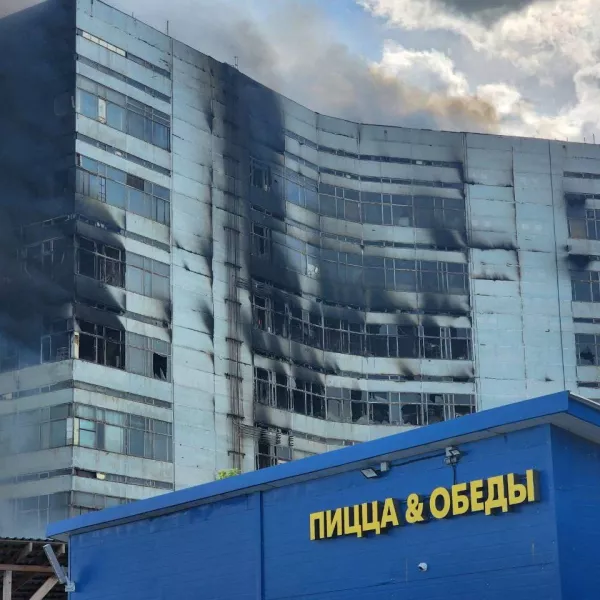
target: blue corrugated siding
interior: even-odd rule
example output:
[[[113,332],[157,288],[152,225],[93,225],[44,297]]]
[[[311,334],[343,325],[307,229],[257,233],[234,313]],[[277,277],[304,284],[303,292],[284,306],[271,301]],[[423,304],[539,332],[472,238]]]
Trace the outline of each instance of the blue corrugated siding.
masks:
[[[263,492],[262,496],[255,494],[150,520],[146,520],[73,537],[71,546],[72,576],[79,586],[73,600],[150,599],[178,599],[313,598],[336,600],[390,598],[477,598],[511,600],[536,598],[561,599],[556,546],[555,507],[551,491],[552,471],[549,425],[461,446],[465,454],[457,468],[457,482],[534,468],[541,470],[542,503],[521,507],[513,513],[495,517],[480,514],[398,528],[385,535],[366,539],[346,538],[317,542],[308,541],[309,512],[393,496],[404,499],[410,492],[430,493],[435,487],[452,485],[453,473],[440,456],[421,457],[419,461],[395,467],[382,479],[367,480],[357,471]],[[416,568],[420,561],[428,562],[429,570],[423,574]]]
[[[598,554],[600,539],[600,450],[597,445],[562,430],[554,429],[552,433],[552,442],[555,488],[556,515],[563,596],[565,600],[594,600],[600,597],[600,574]]]

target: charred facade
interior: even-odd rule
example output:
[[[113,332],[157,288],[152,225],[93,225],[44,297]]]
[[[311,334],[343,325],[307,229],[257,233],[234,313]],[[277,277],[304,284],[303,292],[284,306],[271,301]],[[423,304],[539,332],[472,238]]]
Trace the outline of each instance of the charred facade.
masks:
[[[3,527],[16,525],[15,535],[38,535],[47,521],[211,480],[219,470],[260,468],[532,396],[569,388],[598,396],[600,271],[600,152],[596,146],[356,124],[313,113],[241,74],[96,0],[48,0],[0,19],[0,133],[2,293],[0,312],[0,458]]]

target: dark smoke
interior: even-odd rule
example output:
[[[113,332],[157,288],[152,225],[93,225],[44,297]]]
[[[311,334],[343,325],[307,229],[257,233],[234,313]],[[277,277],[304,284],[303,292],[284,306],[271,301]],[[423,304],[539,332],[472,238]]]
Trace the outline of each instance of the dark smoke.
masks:
[[[509,14],[522,11],[531,5],[544,2],[548,3],[552,0],[435,0],[441,7],[448,8],[452,11],[485,23],[491,24],[499,20]]]

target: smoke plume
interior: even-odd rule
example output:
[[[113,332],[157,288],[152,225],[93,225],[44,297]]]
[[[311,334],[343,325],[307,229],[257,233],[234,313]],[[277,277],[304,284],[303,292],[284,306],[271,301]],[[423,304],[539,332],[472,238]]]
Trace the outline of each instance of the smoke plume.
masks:
[[[377,62],[371,62],[337,39],[335,23],[314,3],[289,0],[261,4],[267,10],[259,16],[247,5],[229,0],[178,0],[168,3],[151,0],[113,0],[117,7],[164,30],[169,20],[169,33],[185,43],[224,62],[233,63],[236,57],[241,71],[297,102],[320,113],[361,122],[459,130],[497,131],[499,122],[494,105],[465,89],[451,90],[441,78],[434,89],[417,80],[410,81]]]

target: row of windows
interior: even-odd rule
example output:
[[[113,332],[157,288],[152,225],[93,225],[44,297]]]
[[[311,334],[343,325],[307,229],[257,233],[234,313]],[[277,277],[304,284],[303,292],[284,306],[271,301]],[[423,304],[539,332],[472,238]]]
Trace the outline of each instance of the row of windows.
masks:
[[[12,499],[11,501],[14,521],[19,524],[26,523],[29,530],[36,529],[43,533],[49,523],[54,522],[82,514],[128,503],[129,499],[77,491],[62,492],[33,497]]]
[[[113,286],[125,288],[132,292],[158,299],[167,300],[170,295],[170,266],[156,260],[112,247],[100,242],[93,241],[85,238],[77,238],[76,272]]]
[[[171,103],[171,98],[155,89],[121,73],[109,68],[86,57],[79,55],[77,57],[77,61],[111,77],[115,78],[152,96],[165,102]]]
[[[171,349],[170,344],[161,340],[81,320],[77,320],[78,340],[76,344],[71,343],[73,332],[73,324],[71,319],[66,319],[42,337],[42,362],[49,362],[71,358],[76,358],[105,366],[124,370],[147,377],[169,381],[171,370]],[[76,347],[73,353],[71,349],[72,345]]]
[[[256,447],[255,468],[258,470],[286,463],[293,459],[293,451],[290,447],[275,445],[263,441],[259,441]]]
[[[63,404],[55,407],[24,412],[6,416],[0,419],[0,432],[4,432],[0,445],[3,454],[9,455],[66,446],[68,443],[121,454],[163,461],[172,461],[172,427],[171,423],[145,417],[82,405]],[[72,426],[72,440],[68,440],[67,433]]]
[[[420,195],[402,195],[358,190],[321,183],[318,187],[316,182],[285,169],[285,190],[281,190],[287,201],[322,215],[355,222],[372,224],[428,228],[436,227],[460,230],[465,230],[465,207],[464,200]],[[269,167],[253,161],[251,169],[251,185],[268,191],[274,183]]]
[[[61,405],[63,406],[52,407],[48,415],[48,409],[41,409],[4,416],[0,420],[0,431],[4,433],[0,437],[0,453],[4,455],[11,455],[65,446],[67,442],[67,418],[70,413],[70,405]]]
[[[461,169],[462,165],[460,162],[442,161],[377,155],[372,155],[360,154],[332,148],[316,143],[287,129],[284,134],[306,146],[319,151],[359,160],[412,165],[419,166],[425,166],[444,167],[457,169]]]
[[[265,370],[257,367],[254,374],[254,397],[256,402],[288,411],[329,421],[371,425],[411,425],[418,426],[439,422],[475,412],[475,397],[467,394],[431,394],[387,392],[370,392],[325,386]]]
[[[127,455],[162,461],[172,462],[172,424],[167,422],[131,414],[122,413],[86,405],[75,405],[75,414],[78,418],[78,438],[74,440],[76,445]]]
[[[460,360],[471,360],[471,331],[467,329],[444,327],[426,327],[353,323],[349,321],[324,317],[318,312],[311,313],[300,309],[282,299],[253,295],[253,323],[255,328],[316,348],[328,351],[363,356]]]
[[[169,115],[84,77],[77,75],[77,106],[78,112],[91,119],[98,121],[127,134],[157,146],[166,150],[170,150],[170,119]]]
[[[171,490],[175,487],[172,482],[141,478],[128,475],[124,475],[102,472],[103,481],[154,488]],[[73,475],[77,477],[96,479],[98,478],[98,472],[75,468],[73,471]]]
[[[64,476],[72,476],[97,480],[98,472],[75,468],[66,468],[30,473],[22,473],[11,477],[0,479],[0,485],[38,481]],[[174,485],[170,482],[142,478],[103,472],[102,477],[103,481],[161,489],[173,490]]]
[[[132,292],[158,299],[167,300],[170,296],[170,265],[114,247],[104,243],[78,237],[73,242],[65,238],[44,241],[25,249],[26,263],[29,267],[34,265],[54,279],[59,277],[65,270],[65,264],[69,259],[69,254],[74,243],[75,263],[75,273],[92,278],[105,284],[126,289]]]
[[[351,221],[371,224],[426,228],[442,228],[460,230],[465,230],[465,217],[464,200],[423,196],[404,196],[366,192],[361,192],[361,203],[343,197],[319,194],[319,208],[317,212],[323,215]]]
[[[76,139],[86,144],[99,149],[103,151],[114,155],[120,158],[167,176],[172,175],[170,170],[138,156],[124,151],[123,150],[95,139],[78,132],[76,133]]]
[[[463,192],[465,185],[461,182],[450,182],[430,179],[422,180],[411,178],[398,178],[371,176],[360,175],[355,172],[345,171],[320,166],[290,152],[286,151],[285,156],[318,172],[335,176],[345,180],[351,180],[369,183],[436,188],[454,189]]]
[[[566,178],[589,179],[600,179],[600,174],[596,173],[576,172],[564,172],[563,176]]]
[[[411,196],[373,192],[368,192],[336,187],[326,184],[319,184],[319,194],[314,190],[287,179],[286,184],[286,200],[322,215],[359,223],[425,228],[442,228],[458,230],[465,230],[465,209],[464,200],[426,196]]]
[[[79,35],[85,39],[94,43],[136,63],[168,78],[172,77],[171,76],[170,72],[149,62],[144,59],[122,49],[94,35],[79,29],[77,29],[77,35]]]
[[[467,265],[463,263],[455,263],[387,258],[338,251],[313,246],[290,236],[270,229],[262,225],[252,223],[252,254],[260,258],[278,262],[275,267],[284,267],[307,276],[369,288],[381,288],[398,291],[461,294],[468,294],[468,272]]]
[[[166,188],[84,156],[78,155],[78,166],[76,178],[76,192],[82,195],[131,212],[166,225],[170,224],[170,190]]]

